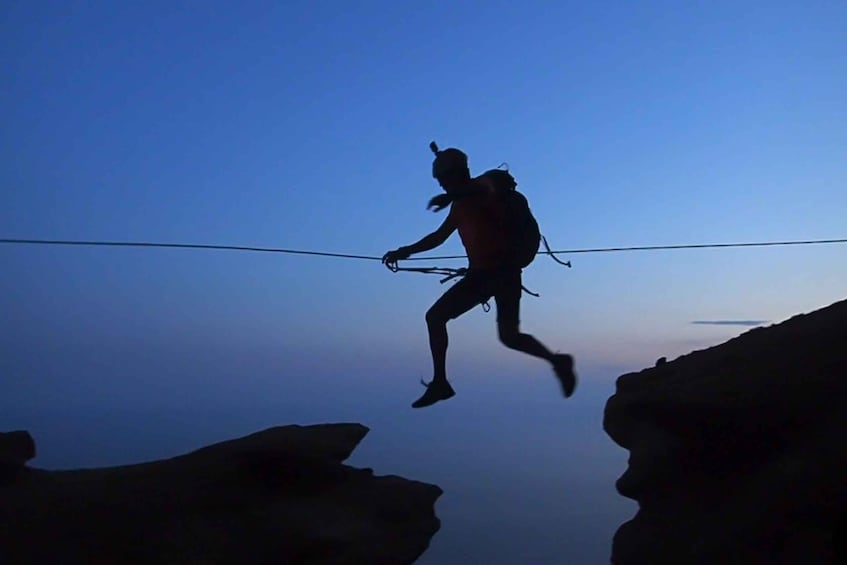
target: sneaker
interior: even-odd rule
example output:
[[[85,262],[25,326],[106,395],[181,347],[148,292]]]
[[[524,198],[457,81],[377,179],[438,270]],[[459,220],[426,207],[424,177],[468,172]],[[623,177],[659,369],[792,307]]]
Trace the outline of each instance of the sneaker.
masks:
[[[576,387],[577,379],[573,369],[574,364],[572,356],[567,354],[556,354],[553,358],[553,365],[555,373],[560,382],[563,393],[566,398],[572,395]]]
[[[412,408],[420,408],[429,406],[439,401],[448,399],[456,394],[447,380],[434,380],[429,383],[421,382],[426,388],[426,392],[412,404]]]

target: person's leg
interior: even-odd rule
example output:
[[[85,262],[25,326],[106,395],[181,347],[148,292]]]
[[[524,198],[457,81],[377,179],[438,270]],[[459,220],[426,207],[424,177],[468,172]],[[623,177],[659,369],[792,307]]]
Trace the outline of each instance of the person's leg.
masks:
[[[520,332],[518,325],[510,324],[505,324],[498,322],[498,331],[501,342],[506,346],[510,348],[548,361],[552,363],[554,354],[532,335]]]
[[[573,370],[573,357],[567,354],[554,354],[532,335],[520,332],[520,301],[522,294],[522,285],[520,271],[506,273],[498,283],[495,298],[498,312],[497,317],[499,340],[509,348],[546,360],[550,362],[559,381],[564,395],[568,397],[572,395],[576,385],[576,377]]]
[[[448,321],[458,317],[488,298],[481,287],[481,280],[472,272],[447,290],[433,305],[426,313],[426,319],[433,364],[433,381],[446,380],[446,356],[449,340],[446,326]]]
[[[458,317],[489,297],[482,294],[483,290],[481,284],[484,280],[471,273],[453,286],[427,311],[426,318],[433,363],[433,379],[427,386],[426,392],[412,404],[413,409],[429,406],[439,401],[451,398],[455,393],[448,381],[446,375],[446,355],[448,344],[448,337],[446,325],[449,320]]]
[[[499,276],[496,286],[495,298],[497,309],[497,319],[499,340],[507,347],[552,362],[553,354],[544,345],[531,335],[520,332],[520,302],[522,291],[520,271],[510,271]]]

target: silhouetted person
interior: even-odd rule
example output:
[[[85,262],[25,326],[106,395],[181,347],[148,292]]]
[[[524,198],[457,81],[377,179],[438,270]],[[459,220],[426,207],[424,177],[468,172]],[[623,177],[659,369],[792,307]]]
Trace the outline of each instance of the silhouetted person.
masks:
[[[449,215],[436,230],[415,243],[386,253],[382,260],[385,265],[392,266],[414,254],[434,249],[446,241],[457,229],[469,259],[468,271],[465,276],[442,295],[426,313],[426,317],[434,374],[424,394],[411,405],[418,409],[452,397],[455,393],[447,379],[446,356],[448,345],[447,323],[493,297],[496,303],[498,333],[501,342],[508,347],[551,362],[565,397],[571,396],[576,385],[572,356],[565,354],[554,354],[534,337],[519,331],[519,309],[522,290],[521,269],[510,265],[508,234],[504,227],[507,213],[505,199],[485,177],[471,178],[467,156],[459,149],[451,148],[440,151],[432,144],[436,155],[433,165],[433,175],[445,192],[431,199],[428,207],[438,211],[450,205]]]

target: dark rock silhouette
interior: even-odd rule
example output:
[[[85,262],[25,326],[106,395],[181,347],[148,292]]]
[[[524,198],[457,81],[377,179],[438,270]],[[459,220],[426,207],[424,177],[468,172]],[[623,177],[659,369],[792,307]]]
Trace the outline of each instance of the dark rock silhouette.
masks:
[[[847,451],[844,438],[847,426],[847,300],[767,328],[757,328],[727,342],[618,379],[616,393],[607,402],[603,426],[612,439],[630,451],[629,467],[617,482],[618,492],[639,502],[638,514],[618,530],[613,543],[613,563],[624,565],[648,563],[713,564],[827,564],[844,563],[845,518],[847,509]]]
[[[24,470],[26,462],[34,458],[36,453],[34,440],[28,432],[24,431],[13,431],[4,433],[0,432],[0,485],[15,480]]]
[[[0,485],[0,563],[347,563],[390,564],[411,563],[423,553],[440,526],[432,507],[442,491],[436,486],[392,476],[375,477],[370,469],[356,469],[341,464],[369,430],[359,424],[333,424],[329,425],[276,427],[231,441],[219,443],[179,457],[137,465],[72,471],[45,471],[26,467],[14,480]]]

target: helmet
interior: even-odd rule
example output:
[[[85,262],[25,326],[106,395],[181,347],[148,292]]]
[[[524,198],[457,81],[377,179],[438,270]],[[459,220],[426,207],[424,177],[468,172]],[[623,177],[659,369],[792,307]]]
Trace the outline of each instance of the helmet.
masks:
[[[460,150],[455,148],[449,148],[442,150],[433,149],[435,154],[435,158],[432,165],[432,177],[439,178],[455,173],[459,173],[469,176],[468,159],[466,154]]]

